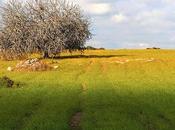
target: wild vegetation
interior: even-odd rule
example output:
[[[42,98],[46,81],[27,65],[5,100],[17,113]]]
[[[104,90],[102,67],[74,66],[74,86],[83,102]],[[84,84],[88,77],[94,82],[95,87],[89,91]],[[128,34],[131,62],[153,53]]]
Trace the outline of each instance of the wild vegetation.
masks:
[[[11,0],[1,8],[2,23],[0,25],[0,56],[5,59],[14,59],[14,61],[8,61],[0,60],[0,130],[174,130],[175,128],[175,68],[175,50],[161,50],[155,47],[144,50],[106,50],[103,48],[96,48],[89,46],[85,47],[86,40],[91,39],[90,24],[89,19],[83,15],[82,11],[78,6],[63,0],[32,0],[24,2],[20,2],[17,0]],[[64,50],[71,52],[75,50],[85,50],[84,54],[79,52],[75,52],[71,55]],[[54,57],[53,59],[39,59],[42,52],[43,58]],[[27,56],[29,59],[25,61],[17,60]],[[60,57],[55,57],[57,53]],[[13,68],[17,69],[14,72]]]
[[[36,72],[8,72],[7,67],[16,65],[19,61],[0,61],[0,77],[7,76],[16,83],[20,82],[21,84],[19,88],[0,88],[0,130],[45,130],[68,130],[79,127],[82,130],[175,130],[175,124],[175,72],[175,51],[171,50],[120,50],[116,51],[108,50],[97,50],[93,51],[85,51],[84,55],[79,55],[79,53],[75,53],[71,56],[67,53],[62,54],[59,59],[53,59],[41,60],[49,64],[57,65],[58,69],[54,71]]]
[[[39,52],[43,53],[43,57],[47,58],[50,56],[54,56],[61,53],[65,48],[71,52],[74,50],[84,50],[86,40],[91,38],[90,28],[90,24],[89,20],[82,12],[78,5],[72,4],[65,0],[28,0],[24,2],[16,0],[11,0],[1,7],[2,23],[0,27],[0,51],[3,58],[8,59],[20,58],[25,56],[31,53]]]

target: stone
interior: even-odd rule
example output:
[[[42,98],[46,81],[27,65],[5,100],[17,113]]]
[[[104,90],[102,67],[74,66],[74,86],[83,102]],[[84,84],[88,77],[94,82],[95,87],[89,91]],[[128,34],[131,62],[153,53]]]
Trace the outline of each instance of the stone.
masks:
[[[30,59],[25,61],[21,61],[21,62],[17,64],[15,70],[20,71],[44,71],[49,70],[54,68],[52,67],[51,67],[45,63],[36,58],[34,59]],[[56,66],[55,69],[57,68]]]
[[[8,67],[7,70],[8,71],[12,71],[12,67]]]
[[[58,67],[59,66],[54,66],[54,69],[57,69]]]

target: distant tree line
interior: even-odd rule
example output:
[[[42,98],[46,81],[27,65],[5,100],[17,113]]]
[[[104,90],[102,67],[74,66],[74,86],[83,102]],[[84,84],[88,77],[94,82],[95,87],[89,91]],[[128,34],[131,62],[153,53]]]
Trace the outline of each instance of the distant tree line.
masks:
[[[157,47],[153,47],[151,48],[145,48],[148,50],[152,50],[150,49],[156,50],[160,50],[162,48]]]
[[[78,5],[73,4],[64,0],[28,0],[25,2],[21,2],[17,0],[11,0],[4,4],[1,8],[1,14],[0,35],[0,52],[2,57],[8,59],[19,58],[35,52],[41,52],[44,58],[47,58],[51,56],[55,56],[65,50],[69,50],[71,52],[75,50],[84,50],[86,41],[90,39],[92,35],[90,31],[90,23],[89,18],[83,15],[81,10]]]
[[[105,48],[97,48],[90,46],[85,47],[86,50],[105,50]]]

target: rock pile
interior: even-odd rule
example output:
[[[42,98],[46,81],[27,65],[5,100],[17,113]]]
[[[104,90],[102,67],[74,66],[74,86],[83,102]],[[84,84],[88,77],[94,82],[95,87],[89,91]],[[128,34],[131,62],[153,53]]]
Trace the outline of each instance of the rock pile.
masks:
[[[17,64],[15,70],[18,71],[42,71],[51,70],[52,68],[52,67],[43,62],[36,58],[34,59],[30,59],[25,61],[21,61],[21,62]]]

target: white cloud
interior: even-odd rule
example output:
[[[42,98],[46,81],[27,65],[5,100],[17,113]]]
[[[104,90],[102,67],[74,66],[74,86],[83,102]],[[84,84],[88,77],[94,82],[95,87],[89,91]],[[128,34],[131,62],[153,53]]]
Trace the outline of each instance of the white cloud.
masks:
[[[109,13],[112,9],[111,3],[109,2],[110,3],[105,2],[101,2],[92,0],[80,0],[76,1],[74,0],[70,0],[68,1],[72,2],[76,4],[79,4],[84,11],[89,14],[94,15],[103,15]]]
[[[133,49],[132,48],[144,49],[145,48],[152,47],[156,44],[152,43],[140,42],[132,42],[130,43],[125,43],[126,46],[125,47]]]
[[[102,47],[102,42],[95,40],[90,40],[92,41],[88,41],[87,44],[89,46],[97,47],[98,48]]]
[[[122,23],[127,21],[127,17],[124,15],[121,14],[117,14],[112,16],[112,21],[116,22],[117,23]]]
[[[147,11],[143,11],[139,13],[138,12],[137,20],[144,20],[142,21],[153,19],[161,19],[166,15],[164,11],[160,10],[155,10],[157,9],[153,10],[147,10],[149,11],[145,10]]]
[[[170,37],[170,41],[175,43],[175,36],[171,36],[173,37]]]
[[[86,9],[89,13],[97,15],[102,15],[110,12],[111,10],[111,5],[108,3],[90,3],[89,6],[88,4]]]
[[[163,3],[173,5],[171,4],[175,4],[175,1],[173,0],[163,0]]]
[[[139,47],[143,48],[151,46],[147,43],[141,43],[140,42]]]

